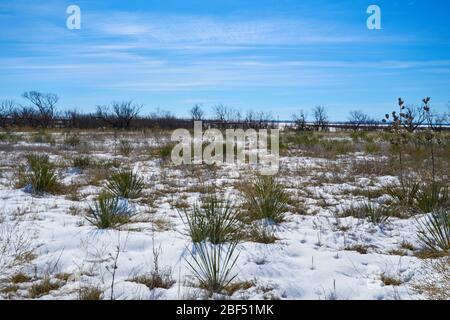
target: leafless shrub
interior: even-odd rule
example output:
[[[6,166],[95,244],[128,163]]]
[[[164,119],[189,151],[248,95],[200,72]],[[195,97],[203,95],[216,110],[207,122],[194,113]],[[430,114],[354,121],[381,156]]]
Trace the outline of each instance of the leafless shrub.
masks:
[[[18,221],[13,222],[5,219],[2,223],[0,219],[0,275],[6,275],[8,270],[17,266],[28,262],[34,258],[33,252],[35,248],[33,244],[34,236],[29,230],[21,229]]]

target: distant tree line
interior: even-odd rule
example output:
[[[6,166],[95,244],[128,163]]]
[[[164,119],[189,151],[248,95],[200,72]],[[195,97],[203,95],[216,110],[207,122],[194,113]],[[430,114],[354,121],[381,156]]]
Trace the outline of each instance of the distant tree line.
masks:
[[[250,110],[243,112],[237,109],[221,104],[214,106],[210,117],[206,118],[204,109],[201,105],[197,104],[192,107],[189,118],[180,118],[167,111],[158,110],[148,115],[141,115],[143,105],[130,101],[116,101],[108,105],[98,105],[94,113],[86,113],[80,112],[75,109],[63,110],[58,109],[59,96],[52,93],[43,93],[35,91],[24,92],[22,97],[27,103],[21,104],[11,100],[0,100],[0,127],[76,128],[83,129],[102,128],[125,129],[153,128],[170,129],[192,127],[192,121],[203,120],[205,126],[222,129],[229,128],[267,128],[274,127],[276,123],[273,119],[273,114],[266,112],[257,112]],[[330,124],[328,113],[325,107],[320,105],[312,108],[312,119],[308,120],[308,112],[301,110],[298,114],[293,116],[294,128],[298,130],[327,130]],[[430,112],[425,114],[423,108],[410,105],[401,110],[406,120],[407,129],[413,131],[423,124],[429,117]],[[361,110],[353,110],[349,114],[346,124],[349,128],[356,129],[370,125],[377,126],[383,122],[372,118]],[[446,126],[449,122],[449,112],[439,115],[433,115],[435,122]]]
[[[440,114],[431,112],[428,99],[426,105],[424,100],[422,106],[408,105],[403,106],[403,109],[399,111],[399,115],[406,120],[401,124],[408,132],[412,132],[421,127],[432,123],[435,130],[438,130],[450,125],[450,101],[447,105],[448,111]],[[299,113],[292,116],[295,124],[295,128],[300,131],[309,130],[313,130],[322,131],[326,130],[330,127],[330,123],[327,110],[322,106],[313,107],[312,114],[312,119],[308,120],[308,112],[301,109]],[[392,121],[387,114],[383,119],[378,120],[370,116],[361,110],[351,110],[349,114],[347,121],[341,123],[342,127],[354,130],[371,127],[376,127],[390,123]]]

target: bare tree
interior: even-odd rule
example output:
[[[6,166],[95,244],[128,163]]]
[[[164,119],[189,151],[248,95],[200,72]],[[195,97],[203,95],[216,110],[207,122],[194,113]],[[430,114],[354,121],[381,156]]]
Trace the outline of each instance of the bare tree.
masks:
[[[306,130],[306,127],[308,114],[303,110],[304,109],[300,110],[299,114],[294,114],[292,117],[295,123],[295,125],[296,129],[302,131]]]
[[[50,93],[42,93],[35,91],[30,91],[25,93],[21,96],[28,100],[37,109],[39,116],[39,121],[42,126],[46,128],[52,125],[54,119],[56,115],[56,105],[60,98],[56,94]]]
[[[199,104],[195,104],[190,111],[191,116],[193,121],[199,121],[203,119],[204,113],[204,112]]]
[[[97,117],[101,119],[107,123],[115,128],[124,129],[129,129],[131,125],[132,120],[137,117],[142,107],[142,105],[133,104],[133,101],[125,101],[121,102],[113,102],[111,108],[107,106],[97,106],[97,111],[96,113]]]
[[[12,100],[2,100],[0,104],[0,127],[6,127],[8,123],[7,122],[9,118],[13,115],[15,107],[15,102]]]
[[[124,128],[127,129],[130,127],[131,123],[132,120],[137,117],[139,113],[142,108],[142,105],[133,104],[133,102],[131,101],[126,101],[122,102],[114,102],[113,105],[113,110],[118,123],[120,128]]]
[[[314,120],[314,124],[316,128],[316,130],[325,130],[328,123],[328,116],[325,107],[319,105],[319,106],[314,107],[313,112]]]
[[[352,110],[354,111],[350,111],[349,118],[349,123],[355,126],[357,130],[361,125],[366,124],[371,124],[375,123],[375,120],[361,110]]]

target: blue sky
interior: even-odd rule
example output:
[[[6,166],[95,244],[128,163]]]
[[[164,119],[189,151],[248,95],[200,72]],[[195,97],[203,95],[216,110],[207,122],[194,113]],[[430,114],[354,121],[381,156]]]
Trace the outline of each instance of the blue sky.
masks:
[[[28,89],[60,94],[60,108],[77,108],[82,111],[93,111],[98,104],[106,104],[116,100],[132,99],[145,105],[143,113],[150,113],[159,108],[183,117],[194,103],[202,104],[207,111],[215,104],[222,103],[240,110],[271,111],[275,118],[288,119],[301,108],[307,110],[316,105],[324,105],[333,120],[346,120],[349,110],[362,109],[378,119],[395,106],[397,97],[401,96],[409,103],[419,104],[423,97],[430,96],[435,109],[446,112],[450,98],[450,2],[445,0],[364,1],[308,0],[227,0],[49,1],[0,1],[0,98],[10,98],[23,102],[19,96]],[[382,9],[382,30],[367,30],[367,6],[377,4]],[[67,30],[66,25],[66,8],[73,3],[81,8],[81,30]]]

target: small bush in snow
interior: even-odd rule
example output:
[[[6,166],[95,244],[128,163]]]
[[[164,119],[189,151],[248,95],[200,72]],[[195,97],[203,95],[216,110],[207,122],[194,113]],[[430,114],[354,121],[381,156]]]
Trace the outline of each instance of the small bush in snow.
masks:
[[[27,187],[31,188],[32,193],[36,194],[40,194],[45,192],[52,193],[56,191],[59,185],[57,181],[57,175],[53,165],[49,160],[49,156],[45,155],[31,154],[27,156],[28,167],[22,166],[19,169],[18,178],[20,187]]]
[[[270,176],[261,176],[252,182],[249,186],[245,186],[242,191],[243,191],[245,199],[245,207],[250,215],[250,219],[257,220],[266,219],[276,223],[281,223],[284,219],[284,214],[288,209],[289,197],[282,185],[276,181],[274,177]]]
[[[117,228],[129,222],[130,222],[130,218],[134,215],[134,210],[130,206],[126,200],[116,197],[100,196],[93,206],[90,206],[86,218],[91,224],[101,229]]]
[[[238,221],[239,212],[233,208],[230,201],[222,199],[214,195],[208,195],[206,199],[199,204],[198,203],[194,204],[192,210],[184,210],[186,221],[185,222],[189,229],[189,234],[191,237],[193,242],[199,242],[207,240],[215,244],[222,243],[234,239],[238,229],[239,219]]]
[[[119,197],[130,199],[134,199],[140,197],[145,186],[144,180],[131,170],[120,170],[112,175],[108,180],[106,185],[106,189],[114,196]]]
[[[423,244],[425,248],[434,252],[441,252],[450,253],[450,211],[447,209],[442,209],[431,213],[431,214],[426,217],[424,221],[419,222],[418,231],[418,235],[419,241]]]
[[[64,134],[64,142],[63,140],[64,145],[71,147],[75,147],[79,145],[80,145],[81,141],[79,134],[73,133],[68,132]]]
[[[368,221],[374,224],[382,224],[386,223],[391,215],[390,209],[383,206],[377,206],[370,202],[366,202],[363,206],[364,213]]]
[[[120,140],[119,145],[119,152],[122,156],[127,157],[132,153],[133,149],[133,147],[130,141],[128,140]]]
[[[449,205],[450,203],[449,191],[447,186],[442,183],[436,182],[427,185],[423,185],[418,192],[416,197],[417,201],[417,207],[424,213],[428,213],[438,209]]]
[[[200,288],[207,290],[211,296],[215,293],[222,293],[229,284],[236,278],[237,274],[233,272],[239,254],[235,254],[237,242],[226,244],[215,245],[204,241],[200,242],[194,243],[194,248],[191,252],[191,261],[187,260],[187,262],[195,278],[198,280]]]
[[[72,159],[73,165],[76,168],[83,170],[88,168],[92,163],[91,158],[88,156],[77,156]]]

